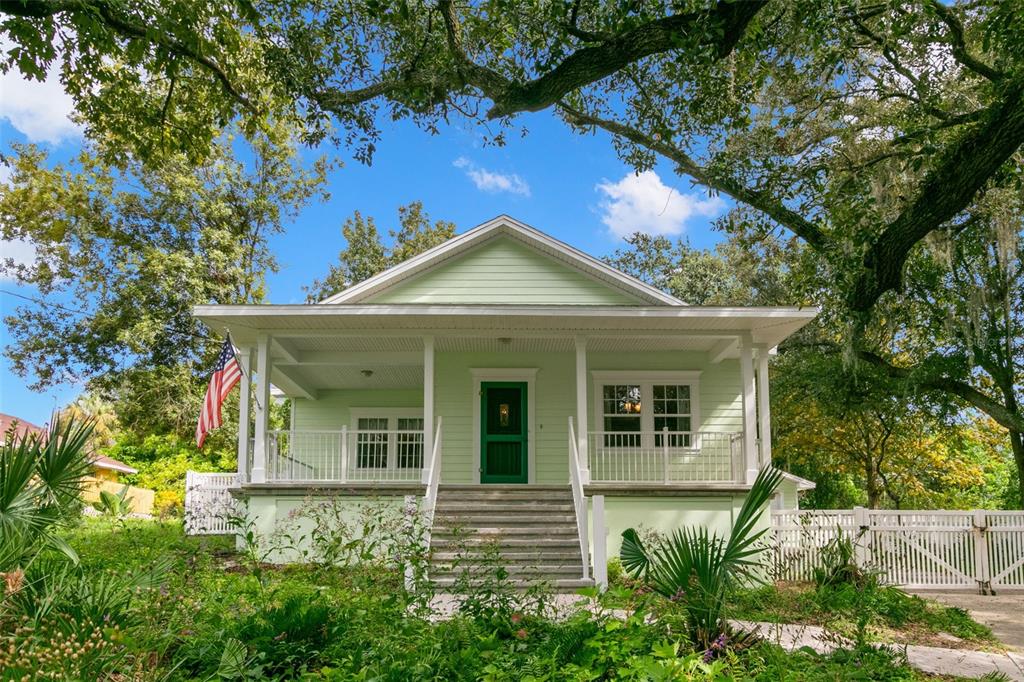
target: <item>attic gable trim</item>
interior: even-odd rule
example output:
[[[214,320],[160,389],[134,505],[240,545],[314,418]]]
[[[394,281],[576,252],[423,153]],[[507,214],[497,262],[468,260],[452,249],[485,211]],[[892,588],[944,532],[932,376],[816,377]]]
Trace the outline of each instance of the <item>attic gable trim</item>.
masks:
[[[595,258],[506,215],[501,215],[366,280],[319,302],[325,304],[357,303],[374,294],[445,261],[453,251],[461,251],[507,230],[510,235],[529,245],[543,245],[560,255],[568,265],[577,267],[582,273],[643,301],[664,305],[681,306],[685,303],[641,281],[615,269]]]

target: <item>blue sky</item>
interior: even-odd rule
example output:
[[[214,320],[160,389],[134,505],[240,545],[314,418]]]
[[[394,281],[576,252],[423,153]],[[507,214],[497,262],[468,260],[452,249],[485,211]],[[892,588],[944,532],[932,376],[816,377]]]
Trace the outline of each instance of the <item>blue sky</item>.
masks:
[[[524,138],[510,133],[506,148],[483,147],[481,131],[467,123],[454,124],[433,137],[407,123],[387,123],[371,168],[350,159],[344,150],[329,150],[345,163],[329,176],[330,201],[309,206],[272,244],[282,269],[269,278],[269,299],[275,303],[302,303],[302,286],[323,275],[344,244],[339,230],[345,218],[357,210],[374,217],[383,233],[397,225],[397,207],[419,199],[432,218],[454,221],[461,232],[504,212],[596,256],[606,255],[622,244],[622,235],[638,231],[687,237],[693,246],[708,247],[722,239],[710,224],[728,209],[728,203],[691,187],[689,180],[675,176],[667,163],[639,176],[617,159],[607,134],[575,135],[549,113],[542,112],[519,119],[529,132]],[[49,148],[55,161],[69,158],[80,147],[80,133],[66,118],[71,105],[54,77],[43,83],[27,83],[14,74],[0,75],[0,153],[7,153],[12,142],[31,141]],[[5,357],[0,359],[0,411],[40,424],[47,421],[52,410],[68,403],[81,391],[81,386],[66,385],[37,394],[26,387],[33,379],[13,374]],[[25,302],[11,294],[33,296],[35,292],[0,278],[0,310],[4,315]],[[32,257],[26,245],[0,242],[0,257],[22,259]],[[10,342],[6,327],[0,326],[0,345]]]

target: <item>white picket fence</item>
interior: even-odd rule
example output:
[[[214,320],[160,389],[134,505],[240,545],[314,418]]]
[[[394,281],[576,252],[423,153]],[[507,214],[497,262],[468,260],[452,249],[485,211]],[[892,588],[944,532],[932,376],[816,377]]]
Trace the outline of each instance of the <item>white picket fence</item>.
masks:
[[[1004,589],[1024,589],[1024,511],[899,511],[856,508],[852,510],[772,511],[772,524],[776,545],[777,575],[783,580],[809,580],[822,558],[823,548],[841,534],[852,540],[857,565],[878,572],[885,583],[913,589],[977,589],[983,593]]]
[[[184,528],[187,535],[209,535],[234,533],[235,529],[230,524],[228,520],[235,508],[235,502],[228,490],[238,486],[238,473],[205,473],[186,471]]]

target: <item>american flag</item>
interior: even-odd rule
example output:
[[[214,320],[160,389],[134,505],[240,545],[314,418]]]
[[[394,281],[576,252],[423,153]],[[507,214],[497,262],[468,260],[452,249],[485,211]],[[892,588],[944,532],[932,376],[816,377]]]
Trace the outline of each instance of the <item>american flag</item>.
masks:
[[[221,426],[222,422],[221,407],[226,397],[241,378],[241,372],[230,337],[229,335],[223,345],[215,366],[203,403],[196,431],[196,440],[198,448],[202,448],[208,432]]]

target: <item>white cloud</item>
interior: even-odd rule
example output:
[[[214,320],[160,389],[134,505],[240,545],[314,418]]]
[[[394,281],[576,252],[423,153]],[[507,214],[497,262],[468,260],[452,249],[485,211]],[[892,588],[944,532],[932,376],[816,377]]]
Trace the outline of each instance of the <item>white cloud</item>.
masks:
[[[605,180],[595,187],[605,197],[599,204],[602,221],[615,236],[624,237],[639,232],[655,235],[679,235],[684,231],[687,221],[694,216],[713,218],[722,213],[727,206],[721,198],[694,194],[683,194],[664,184],[656,172],[650,170],[637,174],[629,173],[617,182]]]
[[[465,157],[459,157],[453,162],[454,166],[463,170],[467,176],[479,190],[492,193],[506,192],[528,197],[531,195],[529,184],[517,174],[504,174],[490,171],[477,165]]]
[[[31,265],[35,262],[36,250],[34,246],[26,240],[16,239],[14,240],[0,240],[0,263],[6,268],[8,261],[13,261],[14,266],[27,266]],[[14,277],[8,273],[0,272],[0,281],[14,281]]]
[[[78,137],[81,129],[69,119],[73,107],[73,100],[65,91],[59,79],[59,67],[55,62],[49,70],[45,81],[27,80],[15,67],[0,76],[0,119],[5,119],[32,142],[43,142],[57,144],[66,139]],[[7,51],[13,46],[9,41],[0,41],[0,50]]]

